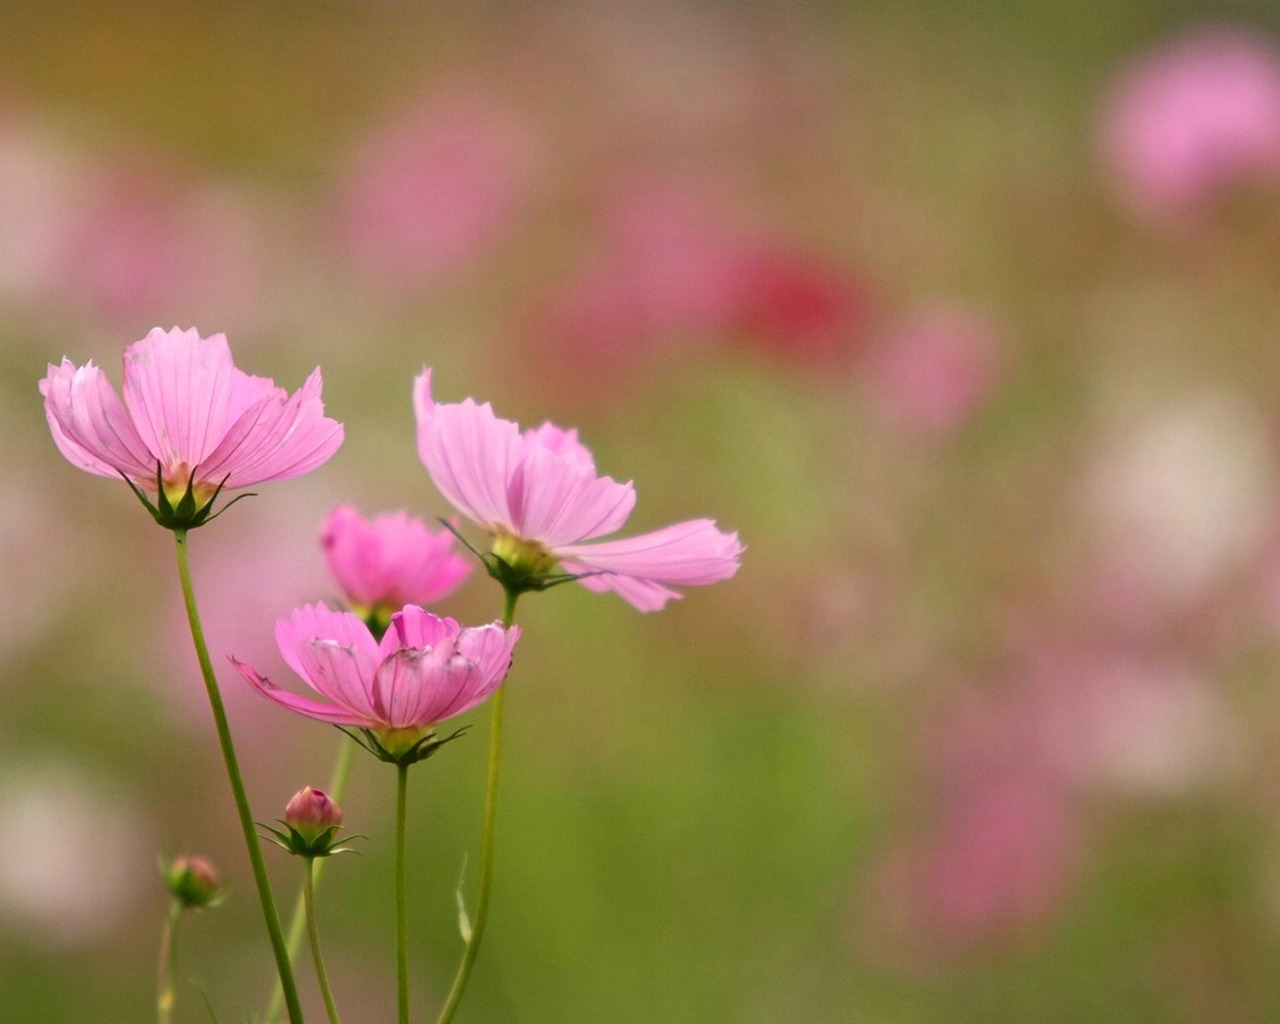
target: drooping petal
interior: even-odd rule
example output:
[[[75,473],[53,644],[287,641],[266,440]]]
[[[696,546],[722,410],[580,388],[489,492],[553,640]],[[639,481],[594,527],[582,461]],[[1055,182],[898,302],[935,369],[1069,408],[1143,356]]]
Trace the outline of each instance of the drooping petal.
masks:
[[[737,534],[720,531],[712,520],[700,519],[676,524],[634,537],[583,545],[569,545],[554,550],[566,571],[602,573],[579,581],[588,588],[597,591],[612,590],[639,609],[646,611],[660,609],[669,599],[680,595],[661,584],[685,586],[710,584],[732,577],[737,571],[742,550]]]
[[[51,433],[60,452],[76,467],[97,475],[113,477],[123,473],[138,483],[148,483],[151,489],[155,488],[156,460],[134,428],[126,411],[100,369],[91,362],[78,369],[65,357],[59,366],[49,365],[46,377],[39,384]]]
[[[566,560],[560,564],[567,573],[584,574],[578,581],[583,587],[598,593],[613,592],[641,612],[661,611],[670,600],[682,598],[684,594],[652,581],[613,573],[591,574],[593,570],[582,564]]]
[[[698,519],[675,524],[647,533],[618,540],[557,547],[554,554],[575,561],[594,571],[610,572],[677,585],[705,585],[728,579],[737,572],[742,548],[737,534],[720,531],[711,519]]]
[[[624,525],[635,503],[634,489],[630,483],[620,484],[609,477],[597,477],[594,469],[570,454],[558,454],[546,448],[534,447],[528,450],[512,476],[508,491],[508,502],[516,533],[523,538],[535,540],[550,549],[614,532]]]
[[[288,709],[314,719],[332,724],[371,727],[377,725],[376,721],[336,705],[322,702],[284,690],[249,666],[231,657],[232,664],[259,693]]]
[[[176,327],[166,331],[154,327],[145,338],[129,346],[124,353],[123,403],[146,446],[160,458],[166,468],[199,466],[221,441],[229,425],[227,417],[228,404],[233,391],[234,363],[224,334],[215,334],[203,340],[195,329],[181,330]]]
[[[272,393],[248,409],[231,425],[222,441],[200,468],[201,479],[215,483],[227,477],[227,487],[233,489],[271,480],[289,479],[306,473],[327,461],[342,444],[344,433],[343,425],[325,416],[320,394],[323,380],[317,367],[301,388],[290,397],[283,389],[272,388]]]
[[[469,518],[491,529],[514,530],[507,501],[507,484],[520,458],[522,444],[517,426],[513,422],[497,418],[489,404],[478,405],[470,399],[458,404],[435,404],[430,392],[431,370],[426,367],[413,384],[419,455],[437,488],[452,505]]]

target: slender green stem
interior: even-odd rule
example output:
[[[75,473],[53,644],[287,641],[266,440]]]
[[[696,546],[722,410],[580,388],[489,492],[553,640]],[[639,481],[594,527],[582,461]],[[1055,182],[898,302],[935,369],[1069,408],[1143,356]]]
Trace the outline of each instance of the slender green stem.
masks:
[[[327,792],[335,802],[341,803],[350,773],[352,756],[357,745],[346,736],[342,734],[336,761]],[[287,935],[286,947],[290,962],[295,964],[307,927],[304,885],[299,888]],[[283,989],[277,977],[264,1019],[273,1024],[279,1020],[283,1004]],[[326,859],[320,859],[314,866],[314,884],[318,885],[324,870]]]
[[[304,1020],[288,954],[285,945],[266,870],[238,764],[222,700],[209,655],[195,600],[187,549],[186,530],[175,530],[178,568],[189,625],[204,681],[237,811],[290,1019],[295,1024],[303,1024]]]
[[[157,1024],[169,1024],[176,998],[177,948],[177,935],[184,908],[180,900],[174,898],[171,903],[162,935],[159,969],[159,981],[157,1005]]]
[[[409,1024],[408,963],[407,908],[406,865],[407,860],[406,817],[408,765],[400,763],[397,767],[398,775],[396,815],[395,888],[396,910],[397,982],[399,1024]]]
[[[330,1024],[341,1024],[328,982],[322,956],[314,903],[314,887],[315,857],[307,857],[304,879],[304,893],[307,927],[317,979],[324,1001]]]
[[[495,843],[498,788],[501,764],[503,713],[506,688],[504,683],[491,699],[490,737],[481,844],[480,873],[476,903],[469,936],[449,994],[437,1020],[437,1024],[448,1024],[456,1011],[478,952],[487,919]],[[507,591],[504,606],[503,625],[508,628],[512,625],[518,593]]]

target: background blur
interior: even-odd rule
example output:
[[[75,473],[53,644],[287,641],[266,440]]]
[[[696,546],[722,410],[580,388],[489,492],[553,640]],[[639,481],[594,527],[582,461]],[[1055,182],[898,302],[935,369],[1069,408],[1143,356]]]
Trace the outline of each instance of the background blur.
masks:
[[[1280,1018],[1280,12],[1269,4],[1175,2],[563,2],[282,3],[7,3],[0,11],[0,655],[0,1019],[17,1022],[150,1020],[162,915],[157,855],[208,854],[232,883],[226,904],[187,921],[178,1020],[242,1021],[266,1001],[270,958],[179,604],[171,547],[124,487],[74,470],[52,446],[35,387],[48,362],[97,360],[118,383],[121,350],[157,324],[227,332],[239,366],[293,389],[320,363],[328,412],[348,425],[345,448],[309,478],[271,486],[192,538],[194,564],[216,662],[232,651],[283,681],[272,624],[300,602],[334,596],[315,538],[330,507],[446,513],[415,455],[409,381],[427,363],[442,401],[475,395],[521,423],[579,425],[603,472],[637,483],[634,531],[708,514],[749,546],[740,575],[650,616],[573,586],[522,600],[523,641],[512,677],[493,917],[460,1022],[1254,1021]],[[418,1016],[433,1019],[460,952],[453,898],[465,860],[473,893],[488,711],[474,732],[412,775],[413,975]],[[392,1019],[391,769],[359,753],[345,809],[365,853],[331,865],[320,909],[336,996],[352,1024]],[[295,789],[328,781],[337,734],[258,700],[222,671],[257,818],[276,818]],[[497,586],[476,577],[441,610],[473,622],[498,615]],[[283,905],[298,865],[268,849]]]

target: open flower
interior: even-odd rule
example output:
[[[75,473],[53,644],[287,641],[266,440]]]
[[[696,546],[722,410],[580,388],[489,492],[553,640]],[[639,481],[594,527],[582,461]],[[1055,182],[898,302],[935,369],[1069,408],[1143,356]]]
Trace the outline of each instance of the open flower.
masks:
[[[719,531],[711,519],[690,520],[627,539],[581,544],[622,528],[635,503],[634,487],[597,474],[591,452],[577,440],[577,430],[565,430],[550,423],[522,432],[514,422],[498,418],[488,403],[436,404],[431,396],[431,369],[425,368],[415,381],[414,394],[419,454],[438,489],[457,510],[496,535],[492,554],[528,580],[546,577],[558,564],[565,574],[582,574],[579,581],[590,590],[615,592],[641,611],[657,610],[681,594],[666,585],[706,585],[729,578],[737,571],[742,547],[736,534]]]
[[[286,691],[233,657],[232,663],[258,692],[291,710],[313,719],[362,731],[375,753],[387,760],[411,762],[426,756],[440,744],[434,740],[434,726],[476,706],[493,694],[506,676],[520,629],[496,624],[464,629],[453,619],[441,618],[410,604],[392,616],[388,630],[379,643],[362,620],[350,612],[334,612],[319,602],[293,611],[291,618],[277,622],[276,641],[285,661],[324,701]]]
[[[75,467],[107,477],[123,476],[135,489],[158,493],[159,512],[147,503],[162,524],[179,529],[205,522],[214,496],[224,487],[230,490],[305,474],[328,460],[343,442],[343,425],[324,416],[318,367],[292,396],[269,379],[247,375],[235,367],[224,334],[202,338],[195,329],[166,331],[156,328],[124,351],[123,404],[100,369],[91,362],[79,368],[64,358],[60,366],[50,365],[40,387],[50,428],[59,450]]]
[[[454,553],[454,537],[446,531],[432,532],[423,522],[402,511],[365,520],[353,506],[337,506],[326,519],[320,538],[328,566],[355,612],[367,621],[373,617],[384,629],[392,613],[407,604],[425,605],[437,601],[452,591],[469,573],[470,565]]]

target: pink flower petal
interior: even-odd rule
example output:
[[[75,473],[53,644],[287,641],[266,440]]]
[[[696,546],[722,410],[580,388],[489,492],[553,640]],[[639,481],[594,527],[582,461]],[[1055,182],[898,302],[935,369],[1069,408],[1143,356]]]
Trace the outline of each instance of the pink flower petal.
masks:
[[[711,519],[699,519],[676,524],[634,537],[585,545],[569,545],[556,548],[554,554],[584,566],[593,571],[607,572],[678,585],[705,585],[731,578],[737,571],[742,550],[737,534],[719,531]]]
[[[376,725],[374,721],[333,704],[324,703],[282,689],[247,665],[231,656],[230,661],[246,680],[262,695],[293,711],[314,719],[332,724],[365,727]]]
[[[620,484],[609,477],[597,477],[593,469],[571,455],[559,455],[548,449],[535,447],[527,452],[512,474],[508,490],[508,501],[515,530],[521,536],[534,538],[549,548],[614,532],[624,525],[635,504],[634,489],[630,483]]]
[[[40,390],[45,400],[46,415],[55,443],[63,455],[78,468],[99,475],[113,477],[123,473],[139,483],[148,481],[154,490],[156,474],[156,458],[149,451],[130,421],[127,413],[99,368],[91,362],[79,369],[65,358],[59,366],[50,365],[46,376],[40,383]]]
[[[345,612],[333,612],[322,604],[313,604],[295,610],[290,619],[277,621],[276,639],[282,657],[290,668],[324,696],[368,717],[374,717],[370,686],[380,658],[377,645],[365,624],[355,615]],[[316,646],[319,640],[328,641],[327,646]]]
[[[402,607],[407,604],[429,604],[449,594],[471,572],[471,564],[453,553],[455,539],[449,531],[431,532],[422,521],[401,512],[380,516],[367,522],[352,506],[337,506],[327,518],[320,538],[329,569],[349,600],[364,606]]]
[[[227,476],[227,487],[235,489],[266,481],[288,479],[307,473],[327,461],[342,444],[344,433],[343,425],[324,416],[320,393],[323,380],[317,367],[298,391],[289,397],[283,389],[272,388],[272,394],[242,414],[201,468],[201,478],[218,481]]]
[[[418,422],[418,444],[420,456],[437,487],[449,502],[470,518],[489,528],[513,530],[506,494],[508,481],[520,456],[521,442],[516,424],[497,418],[489,404],[478,405],[469,399],[456,405],[436,405],[430,394],[431,370],[425,368],[415,381],[414,398]]]
[[[153,328],[144,339],[129,346],[124,353],[123,398],[131,419],[145,445],[160,458],[166,469],[199,466],[222,439],[228,425],[227,410],[233,390],[234,365],[225,336],[217,333],[203,340],[195,329],[180,330],[176,327],[169,331]]]

